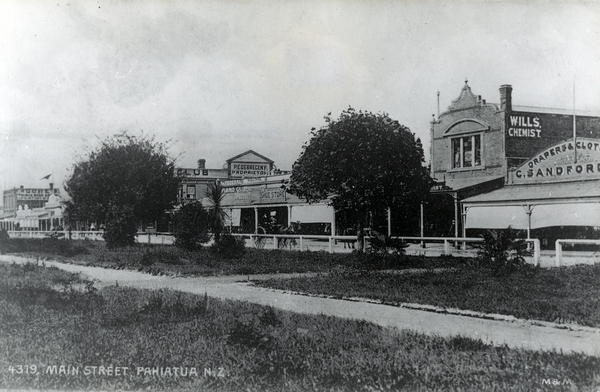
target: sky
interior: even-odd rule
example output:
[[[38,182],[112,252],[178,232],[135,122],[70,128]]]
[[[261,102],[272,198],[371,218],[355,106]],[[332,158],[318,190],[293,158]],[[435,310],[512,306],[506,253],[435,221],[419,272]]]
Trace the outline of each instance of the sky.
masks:
[[[311,128],[325,126],[324,116],[331,112],[335,118],[347,107],[374,112],[384,112],[412,130],[422,141],[428,159],[430,121],[437,112],[437,91],[442,113],[459,94],[466,80],[475,94],[492,103],[499,103],[499,86],[509,83],[513,88],[513,104],[572,109],[574,85],[577,109],[600,111],[600,1],[387,1],[381,0],[307,1],[69,0],[0,0],[0,188],[48,186],[48,180],[39,180],[49,174],[57,187],[70,177],[72,166],[105,138],[123,131],[138,136],[144,134],[168,143],[180,167],[196,167],[197,159],[206,159],[207,168],[222,168],[225,160],[250,149],[274,160],[278,169],[289,170],[310,137]]]

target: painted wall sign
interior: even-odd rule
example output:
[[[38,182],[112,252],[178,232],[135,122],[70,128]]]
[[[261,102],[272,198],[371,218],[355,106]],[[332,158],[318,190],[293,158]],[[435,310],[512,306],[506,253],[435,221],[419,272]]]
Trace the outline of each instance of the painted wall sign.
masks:
[[[261,177],[257,178],[252,178],[236,179],[224,180],[220,183],[224,186],[240,185],[244,184],[248,184],[267,181],[267,177]]]
[[[233,162],[231,165],[231,176],[264,176],[269,175],[269,164],[246,163]]]
[[[236,193],[233,195],[234,203],[235,204],[237,205],[242,204],[249,204],[250,202],[250,193]]]
[[[266,188],[266,185],[251,185],[249,186],[229,187],[224,187],[224,193],[247,193],[256,190],[261,190]]]
[[[285,201],[286,197],[286,193],[284,189],[266,189],[260,192],[261,203],[267,201],[271,202],[280,201]]]
[[[556,182],[600,178],[600,139],[594,139],[578,138],[575,143],[572,141],[565,141],[552,146],[546,149],[529,160],[513,172],[513,183],[529,183]],[[575,150],[577,150],[577,163],[574,159]]]
[[[177,171],[177,176],[182,177],[187,176],[192,177],[207,176],[211,173],[209,173],[209,169],[190,169],[178,168]],[[214,173],[214,170],[212,174],[212,176],[221,174],[222,175],[224,173]]]
[[[51,194],[58,194],[58,190],[54,189],[55,190],[36,188],[26,188],[18,190],[16,195],[18,200],[28,200],[47,201]]]
[[[510,126],[507,131],[509,137],[516,137],[520,138],[525,137],[541,137],[542,129],[541,122],[539,116],[519,115],[509,115],[509,122]]]
[[[542,113],[513,111],[506,115],[505,124],[505,146],[507,158],[533,158],[538,151],[544,150],[565,140],[572,138],[573,134],[573,116],[565,114]],[[582,116],[576,115],[577,138],[595,138],[600,139],[600,117]]]

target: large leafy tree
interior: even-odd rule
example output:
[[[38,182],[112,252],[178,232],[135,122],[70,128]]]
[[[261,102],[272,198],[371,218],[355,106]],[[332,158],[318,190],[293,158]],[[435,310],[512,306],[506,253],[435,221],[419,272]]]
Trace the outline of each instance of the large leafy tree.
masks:
[[[150,222],[161,219],[166,211],[171,209],[177,200],[178,181],[174,174],[175,161],[170,155],[166,144],[155,141],[154,137],[143,136],[137,137],[123,133],[104,139],[98,148],[91,150],[73,166],[72,175],[65,183],[65,188],[71,199],[68,205],[68,213],[78,219],[106,223],[105,237],[109,246],[134,244],[135,228],[138,223]]]
[[[311,202],[329,199],[330,204],[338,211],[350,211],[355,218],[355,225],[361,228],[366,223],[361,217],[366,216],[366,212],[380,212],[388,208],[407,209],[418,214],[418,205],[427,196],[431,183],[427,170],[424,166],[424,156],[421,141],[407,128],[385,114],[357,111],[351,108],[342,112],[337,120],[331,118],[330,114],[325,117],[326,125],[317,130],[313,127],[310,141],[303,146],[303,151],[293,166],[289,189],[293,193]]]

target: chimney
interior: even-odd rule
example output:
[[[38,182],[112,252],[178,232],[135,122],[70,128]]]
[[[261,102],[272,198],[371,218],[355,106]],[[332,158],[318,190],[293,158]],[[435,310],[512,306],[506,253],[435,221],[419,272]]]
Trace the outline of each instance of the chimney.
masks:
[[[198,169],[205,169],[205,165],[206,161],[205,159],[200,159],[197,161],[198,165]]]
[[[49,184],[49,188],[52,192],[53,188],[53,184],[51,181]]]
[[[511,111],[512,109],[512,87],[511,85],[505,84],[500,87],[500,109],[503,111]]]

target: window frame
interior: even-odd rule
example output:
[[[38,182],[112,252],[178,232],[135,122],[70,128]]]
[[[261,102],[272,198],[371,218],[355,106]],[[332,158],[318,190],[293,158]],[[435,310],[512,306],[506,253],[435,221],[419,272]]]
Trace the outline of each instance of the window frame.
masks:
[[[196,199],[196,186],[191,184],[187,184],[186,187],[186,199]],[[189,192],[192,190],[193,190],[193,192]]]
[[[449,136],[450,149],[450,158],[449,162],[450,170],[451,171],[481,170],[485,168],[484,155],[484,147],[483,138],[484,132],[474,132],[476,133],[460,134]],[[470,151],[472,151],[471,166],[465,166],[465,154],[464,145],[467,138],[470,140],[472,146]],[[460,162],[460,166],[456,166],[456,162],[455,145],[457,141],[459,142],[460,154],[459,153]],[[477,145],[479,148],[479,164],[476,166],[477,154]],[[477,144],[477,137],[479,141]]]

